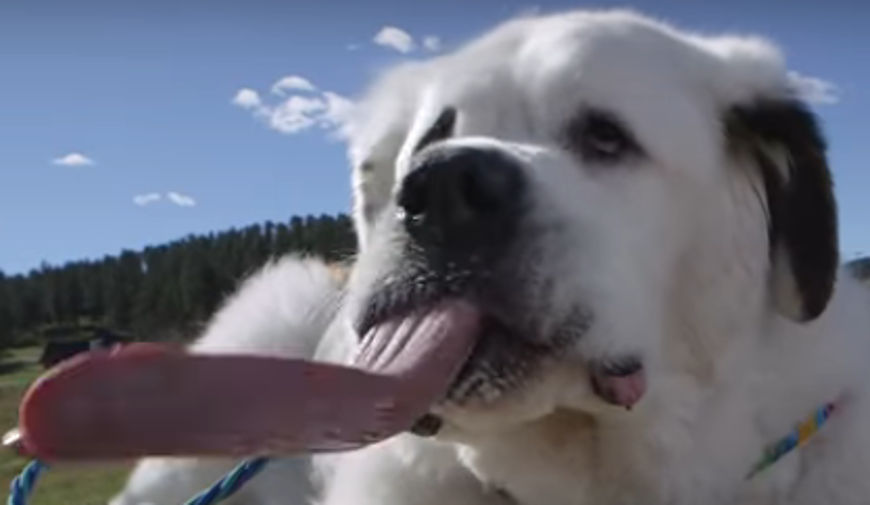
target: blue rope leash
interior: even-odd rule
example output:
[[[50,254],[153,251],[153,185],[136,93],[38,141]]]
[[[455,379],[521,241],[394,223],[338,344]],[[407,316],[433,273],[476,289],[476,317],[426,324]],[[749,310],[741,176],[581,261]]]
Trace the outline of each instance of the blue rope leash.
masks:
[[[268,462],[268,458],[258,457],[244,462],[240,464],[223,478],[213,484],[212,486],[186,502],[185,505],[210,505],[220,502],[236,492],[245,484],[262,470]]]
[[[835,404],[830,403],[822,406],[785,436],[767,448],[763,457],[753,468],[747,476],[748,479],[770,466],[792,450],[803,444],[824,425],[835,409]],[[184,505],[212,505],[224,500],[235,493],[262,470],[270,460],[265,457],[258,457],[244,461],[210,487],[187,501]],[[27,505],[28,499],[35,487],[40,474],[49,468],[46,464],[38,460],[32,460],[11,483],[7,505]]]
[[[19,475],[14,478],[10,486],[10,493],[7,501],[7,505],[27,505],[27,499],[34,489],[39,476],[48,466],[38,460],[34,460],[27,464]]]
[[[264,457],[258,457],[243,462],[210,487],[186,502],[184,505],[213,505],[227,498],[236,492],[265,467],[269,460]],[[32,460],[13,480],[10,487],[10,492],[6,505],[27,505],[27,500],[34,489],[41,473],[49,467],[39,460]]]

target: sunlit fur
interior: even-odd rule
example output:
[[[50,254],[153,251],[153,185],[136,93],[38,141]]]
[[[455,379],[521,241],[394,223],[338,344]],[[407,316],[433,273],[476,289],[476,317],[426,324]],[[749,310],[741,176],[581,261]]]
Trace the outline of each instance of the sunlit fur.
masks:
[[[349,130],[355,196],[354,215],[362,250],[345,291],[320,263],[290,259],[271,265],[244,285],[217,315],[195,349],[200,352],[253,352],[343,361],[356,343],[349,326],[379,277],[389,273],[399,252],[393,197],[421,135],[445,106],[456,106],[460,119],[449,145],[492,146],[520,159],[533,187],[528,236],[538,278],[552,279],[541,320],[554,321],[580,304],[594,313],[594,325],[566,354],[491,405],[445,408],[446,428],[436,440],[404,435],[350,454],[286,461],[270,475],[252,482],[238,504],[297,503],[310,499],[325,505],[456,505],[516,503],[523,505],[644,504],[693,505],[870,504],[870,402],[870,295],[845,272],[839,272],[833,297],[820,318],[801,323],[778,309],[796,295],[778,254],[770,254],[767,213],[760,173],[750,158],[732,153],[723,126],[724,111],[759,98],[792,98],[785,64],[775,47],[757,38],[696,36],[626,11],[569,13],[511,21],[450,55],[397,67],[376,82],[359,107]],[[565,147],[561,128],[585,105],[618,113],[646,152],[642,158],[605,167],[585,162]],[[177,504],[231,466],[231,462],[153,460],[143,461],[114,505]],[[646,395],[631,412],[608,406],[591,393],[584,361],[622,353],[642,356],[650,384]],[[820,405],[839,400],[841,409],[812,441],[749,482],[743,479],[764,448]]]

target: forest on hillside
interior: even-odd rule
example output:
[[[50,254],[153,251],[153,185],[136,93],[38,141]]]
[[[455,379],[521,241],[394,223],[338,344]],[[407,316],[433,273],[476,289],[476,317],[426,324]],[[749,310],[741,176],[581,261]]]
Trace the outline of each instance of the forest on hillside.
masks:
[[[140,251],[125,250],[119,254],[96,260],[70,262],[60,266],[44,265],[26,274],[5,275],[0,271],[0,348],[56,338],[64,338],[84,328],[95,327],[107,328],[135,339],[156,340],[173,340],[186,338],[199,327],[243,278],[272,258],[291,252],[318,255],[332,261],[347,259],[356,251],[356,243],[351,220],[347,215],[292,217],[288,222],[270,222],[204,235],[194,235],[163,245],[148,247]]]

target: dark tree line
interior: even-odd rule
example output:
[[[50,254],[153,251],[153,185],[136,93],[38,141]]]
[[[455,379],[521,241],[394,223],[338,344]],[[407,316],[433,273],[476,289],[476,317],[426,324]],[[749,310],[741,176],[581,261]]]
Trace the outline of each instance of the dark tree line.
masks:
[[[0,272],[0,347],[47,338],[84,325],[101,326],[128,333],[136,338],[152,340],[182,338],[202,324],[223,299],[237,287],[238,282],[271,258],[290,252],[318,255],[332,261],[345,259],[354,253],[356,246],[351,220],[347,215],[323,216],[294,217],[287,223],[269,222],[207,235],[194,235],[163,245],[148,247],[141,251],[124,251],[119,255],[92,261],[78,261],[59,266],[45,265],[24,275],[7,276]]]
[[[866,281],[870,281],[870,257],[865,257],[863,258],[857,259],[850,262],[849,266],[854,274],[859,278]]]

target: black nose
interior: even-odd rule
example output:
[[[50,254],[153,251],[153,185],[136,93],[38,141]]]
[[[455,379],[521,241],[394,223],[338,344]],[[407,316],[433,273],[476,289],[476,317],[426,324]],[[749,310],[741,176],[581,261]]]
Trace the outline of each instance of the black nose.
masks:
[[[464,147],[460,148],[445,148],[427,153],[404,179],[398,197],[398,205],[402,211],[404,224],[410,235],[424,247],[434,248],[443,253],[461,253],[477,252],[487,249],[497,250],[506,246],[512,240],[524,206],[526,184],[519,161],[507,154],[493,149]]]

